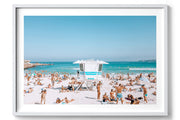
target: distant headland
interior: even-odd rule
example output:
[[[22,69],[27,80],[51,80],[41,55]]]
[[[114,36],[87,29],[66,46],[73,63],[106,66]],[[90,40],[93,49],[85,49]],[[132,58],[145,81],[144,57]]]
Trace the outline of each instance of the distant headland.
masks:
[[[156,60],[154,59],[150,60],[140,60],[137,62],[156,62]]]
[[[30,60],[24,60],[24,69],[31,68],[37,66],[41,66],[50,65],[54,65],[52,64],[48,64],[34,63],[30,63]]]

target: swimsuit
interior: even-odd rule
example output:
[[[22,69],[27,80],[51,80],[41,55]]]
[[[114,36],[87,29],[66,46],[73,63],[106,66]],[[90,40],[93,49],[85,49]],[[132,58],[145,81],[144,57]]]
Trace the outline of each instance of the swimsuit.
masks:
[[[147,94],[144,95],[147,96]]]
[[[133,104],[134,103],[134,99],[132,99],[130,104]]]
[[[132,100],[133,99],[127,98],[124,99],[128,100]]]
[[[117,93],[117,98],[119,99],[123,97],[122,93]]]

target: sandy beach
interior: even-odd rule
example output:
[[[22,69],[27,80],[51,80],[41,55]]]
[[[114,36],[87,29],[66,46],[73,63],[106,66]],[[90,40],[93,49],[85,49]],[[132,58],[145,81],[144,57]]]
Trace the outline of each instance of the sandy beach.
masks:
[[[68,100],[73,100],[67,104],[114,104],[117,102],[108,102],[110,101],[103,102],[103,94],[104,96],[105,92],[110,99],[110,93],[111,89],[116,90],[115,88],[120,84],[124,86],[124,89],[122,89],[123,100],[123,104],[129,104],[132,102],[129,100],[125,98],[130,94],[135,98],[142,98],[142,99],[137,100],[140,102],[137,104],[156,104],[156,95],[152,94],[156,91],[156,83],[154,82],[149,82],[154,80],[155,76],[154,75],[150,76],[147,75],[149,74],[142,74],[141,78],[138,81],[134,79],[140,75],[135,74],[129,75],[129,79],[127,74],[116,74],[112,76],[110,73],[107,79],[107,76],[102,76],[101,81],[101,85],[100,90],[101,94],[100,96],[100,100],[97,100],[97,85],[98,81],[94,82],[92,86],[87,89],[86,84],[81,85],[81,90],[76,88],[80,85],[77,83],[82,83],[82,79],[77,79],[77,75],[61,74],[55,74],[54,87],[52,87],[51,77],[52,79],[51,73],[47,74],[46,74],[42,72],[41,73],[31,74],[30,71],[28,75],[27,73],[24,78],[24,103],[27,104],[41,104],[41,92],[44,88],[46,91],[46,103],[44,104],[57,104],[56,102],[57,98],[64,99],[66,96]],[[143,98],[143,94],[143,90],[141,89],[141,85],[145,85],[145,87],[147,90],[147,99],[148,103],[145,102]],[[67,88],[71,85],[73,85],[74,89],[74,90]],[[65,90],[62,91],[62,85]],[[118,104],[122,104],[120,101]],[[64,103],[66,102],[62,102],[60,104]],[[121,79],[118,78],[121,76]],[[91,83],[93,82],[88,82]]]

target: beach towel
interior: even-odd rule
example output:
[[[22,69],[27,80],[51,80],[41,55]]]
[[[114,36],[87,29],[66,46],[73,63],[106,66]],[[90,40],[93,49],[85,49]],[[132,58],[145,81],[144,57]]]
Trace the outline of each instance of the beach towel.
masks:
[[[61,102],[61,104],[67,104],[65,102]]]
[[[116,104],[116,102],[115,101],[111,102],[108,101],[104,102],[102,100],[101,104]]]
[[[101,102],[101,104],[107,104],[107,102]]]

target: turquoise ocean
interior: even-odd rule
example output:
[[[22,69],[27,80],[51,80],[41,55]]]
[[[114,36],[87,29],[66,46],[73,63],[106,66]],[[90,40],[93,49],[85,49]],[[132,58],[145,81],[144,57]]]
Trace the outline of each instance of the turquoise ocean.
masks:
[[[139,61],[137,62],[107,62],[110,64],[104,64],[103,67],[102,72],[107,73],[120,73],[124,74],[131,73],[129,74],[149,73],[154,72],[156,75],[156,61]],[[48,72],[46,73],[52,72],[50,73],[55,72],[65,73],[76,74],[77,72],[78,69],[79,71],[79,65],[77,64],[73,64],[73,62],[30,62],[33,63],[51,64],[53,65],[42,66],[38,66],[31,68],[25,69],[25,73],[29,71],[31,71],[33,74],[35,71],[40,72],[43,70]]]

